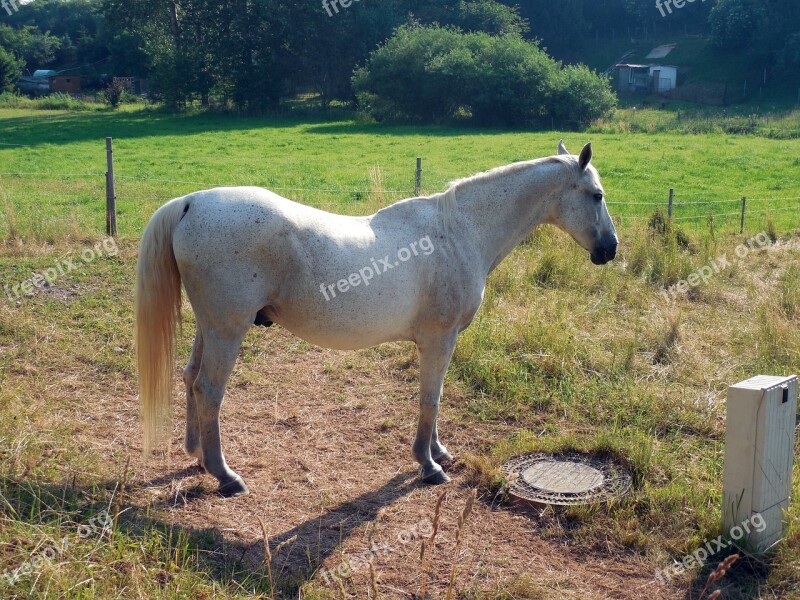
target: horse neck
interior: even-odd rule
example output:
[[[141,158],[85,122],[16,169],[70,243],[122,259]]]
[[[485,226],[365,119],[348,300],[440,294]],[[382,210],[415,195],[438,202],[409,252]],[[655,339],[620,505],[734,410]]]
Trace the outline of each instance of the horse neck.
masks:
[[[485,260],[487,274],[520,243],[524,240],[537,225],[546,222],[553,202],[557,200],[567,181],[567,164],[551,159],[541,159],[524,165],[511,167],[508,172],[459,182],[455,189],[459,214],[466,222],[461,225],[466,228],[464,237],[479,247]]]

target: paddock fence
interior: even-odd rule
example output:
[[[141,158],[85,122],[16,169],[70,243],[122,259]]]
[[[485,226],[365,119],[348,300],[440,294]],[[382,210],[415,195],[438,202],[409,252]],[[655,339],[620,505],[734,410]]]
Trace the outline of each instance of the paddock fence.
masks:
[[[447,188],[451,178],[426,168],[422,158],[410,163],[407,175],[393,176],[386,185],[380,167],[371,168],[368,176],[352,186],[325,184],[297,184],[287,180],[286,174],[298,169],[297,163],[278,165],[270,161],[270,171],[255,173],[249,180],[207,181],[194,177],[154,178],[146,173],[129,173],[114,167],[112,144],[107,140],[107,170],[103,172],[54,173],[44,171],[0,172],[1,209],[8,215],[9,205],[21,222],[26,219],[45,234],[65,227],[72,230],[104,231],[109,235],[117,235],[117,222],[124,235],[137,238],[152,211],[167,200],[203,189],[238,185],[263,187],[291,199],[325,210],[347,214],[366,214],[404,198],[440,192]],[[759,194],[750,197],[745,193],[736,198],[715,196],[711,191],[682,191],[673,189],[663,191],[663,197],[616,201],[612,195],[607,202],[614,221],[621,225],[661,218],[687,227],[711,227],[727,231],[763,230],[767,220],[794,223],[793,227],[800,227],[800,188],[793,194],[778,193],[774,196]]]

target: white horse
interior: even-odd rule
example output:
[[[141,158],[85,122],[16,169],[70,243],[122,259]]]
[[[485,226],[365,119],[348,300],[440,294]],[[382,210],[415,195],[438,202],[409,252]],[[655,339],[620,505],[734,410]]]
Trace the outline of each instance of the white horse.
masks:
[[[454,182],[445,193],[403,200],[366,217],[340,216],[299,204],[263,189],[252,187],[217,188],[174,199],[157,210],[144,231],[137,270],[136,305],[136,341],[140,394],[143,405],[145,452],[150,452],[168,423],[177,326],[181,317],[181,282],[196,315],[197,329],[191,356],[182,376],[186,389],[185,451],[219,481],[219,492],[227,497],[248,492],[245,482],[227,465],[220,444],[219,414],[226,384],[246,332],[253,324],[268,326],[275,322],[312,344],[338,349],[359,349],[390,341],[413,341],[419,350],[420,416],[412,453],[421,466],[421,480],[435,485],[450,481],[439,464],[453,459],[437,435],[437,416],[444,378],[460,332],[469,325],[481,304],[488,275],[539,223],[550,223],[569,233],[591,256],[592,263],[602,265],[615,258],[618,239],[604,200],[604,191],[592,161],[591,144],[586,145],[579,156],[570,155],[560,141],[558,156],[512,164]]]

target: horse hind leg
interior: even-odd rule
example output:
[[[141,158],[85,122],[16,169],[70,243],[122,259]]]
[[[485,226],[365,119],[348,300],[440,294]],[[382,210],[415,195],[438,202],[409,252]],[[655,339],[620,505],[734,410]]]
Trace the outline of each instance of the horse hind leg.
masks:
[[[203,352],[203,337],[198,325],[191,355],[186,367],[183,372],[183,379],[186,390],[186,426],[184,442],[184,449],[187,454],[198,459],[198,465],[203,469],[199,425],[196,401],[194,396],[193,387],[199,373]]]
[[[248,322],[237,335],[223,336],[214,330],[204,329],[202,358],[199,372],[193,384],[193,394],[195,399],[197,420],[199,429],[202,460],[202,464],[206,471],[215,477],[219,483],[219,494],[229,497],[248,493],[248,489],[241,477],[227,466],[222,450],[219,422],[219,416],[225,389],[229,376],[233,369],[241,343],[249,326]]]

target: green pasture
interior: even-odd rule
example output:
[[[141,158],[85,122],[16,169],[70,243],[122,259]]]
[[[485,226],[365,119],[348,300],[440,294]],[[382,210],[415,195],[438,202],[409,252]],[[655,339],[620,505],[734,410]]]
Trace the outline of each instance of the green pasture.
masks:
[[[629,118],[588,133],[558,132],[507,132],[445,127],[389,126],[348,120],[245,118],[204,114],[178,115],[132,108],[119,113],[0,110],[0,183],[7,209],[14,212],[0,224],[0,235],[7,235],[11,223],[24,235],[47,240],[72,232],[75,236],[103,231],[106,158],[104,137],[113,136],[120,232],[124,237],[137,238],[151,212],[165,200],[199,189],[219,185],[256,185],[269,188],[290,198],[324,208],[354,214],[369,212],[379,205],[414,195],[415,157],[423,157],[423,194],[445,190],[448,181],[507,163],[553,154],[561,136],[574,153],[588,140],[595,146],[595,163],[602,176],[614,216],[621,219],[649,217],[659,204],[665,210],[670,188],[675,188],[674,216],[685,228],[707,228],[707,215],[714,215],[718,230],[737,229],[742,196],[748,198],[747,230],[763,230],[769,217],[782,230],[800,222],[800,140],[723,134],[697,135],[646,133],[655,121],[671,117],[659,111],[627,111]],[[604,131],[619,127],[617,134]]]
[[[131,336],[132,292],[137,240],[149,215],[167,199],[213,185],[256,184],[317,206],[357,215],[413,193],[416,156],[423,157],[423,192],[443,191],[449,180],[514,161],[553,154],[561,136],[573,152],[591,140],[621,237],[619,259],[601,269],[590,264],[585,252],[549,227],[536,232],[491,275],[482,309],[460,340],[447,381],[444,410],[453,423],[493,423],[508,430],[463,459],[463,467],[488,503],[502,498],[501,461],[522,451],[579,450],[613,455],[634,473],[632,494],[615,504],[541,513],[535,520],[536,535],[555,543],[636,563],[654,572],[719,536],[726,386],[759,373],[800,373],[800,140],[753,135],[631,132],[632,119],[658,119],[658,115],[632,115],[589,132],[506,132],[440,127],[385,126],[353,120],[241,118],[203,114],[176,115],[136,108],[116,113],[0,110],[0,241],[0,282],[12,282],[53,265],[55,256],[78,251],[104,236],[105,136],[113,136],[122,252],[67,275],[60,288],[70,294],[69,309],[52,293],[0,304],[0,480],[2,570],[24,563],[40,537],[58,538],[61,531],[103,507],[122,466],[106,467],[74,445],[59,411],[81,402],[70,390],[133,385],[135,377]],[[150,520],[150,514],[121,520],[107,539],[73,547],[65,560],[7,592],[0,580],[0,596],[36,597],[46,585],[50,597],[71,597],[72,585],[85,580],[79,597],[271,597],[266,572],[243,570],[214,552],[213,536],[175,534]],[[768,562],[743,559],[722,584],[725,598],[800,598],[800,513],[796,500],[790,511],[787,538]],[[736,248],[764,230],[771,241],[697,287],[670,300],[660,293],[709,263],[709,257],[733,257]],[[675,188],[674,226],[663,231],[648,228],[648,219],[658,207],[665,211],[670,187]],[[278,597],[339,598],[312,576],[309,582]],[[716,563],[692,571],[679,585],[699,591]],[[503,600],[512,596],[464,586],[458,597]],[[257,337],[247,340],[241,370],[263,356]],[[407,346],[387,345],[384,350],[405,365],[410,354]],[[749,198],[745,234],[738,234],[741,197]],[[454,384],[467,392],[461,405],[447,404]],[[180,341],[180,363],[185,362],[191,340],[189,326]],[[557,598],[534,585],[519,598]],[[77,484],[65,480],[64,467],[81,474]],[[800,466],[795,467],[794,495],[800,495]],[[373,354],[355,354],[367,367]]]

